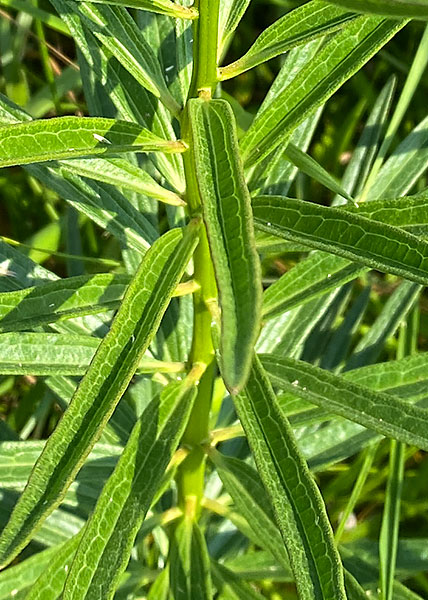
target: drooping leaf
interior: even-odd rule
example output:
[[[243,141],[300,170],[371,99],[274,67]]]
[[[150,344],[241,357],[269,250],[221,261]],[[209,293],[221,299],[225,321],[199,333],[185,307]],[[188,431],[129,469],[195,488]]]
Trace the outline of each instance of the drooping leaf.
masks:
[[[64,600],[86,600],[112,597],[122,573],[127,565],[134,541],[166,468],[185,428],[195,395],[194,379],[190,376],[181,383],[172,383],[159,395],[150,402],[133,429],[124,451],[112,475],[103,489],[94,511],[87,524],[67,579],[63,595]]]
[[[342,568],[333,540],[332,532],[321,496],[298,449],[290,425],[279,408],[274,392],[258,359],[254,357],[251,373],[244,394],[236,395],[235,406],[251,447],[259,473],[271,499],[276,515],[277,522],[287,548],[293,572],[300,597],[306,600],[338,598],[345,598]]]
[[[356,14],[339,8],[334,9],[322,0],[313,0],[300,7],[289,12],[263,31],[245,55],[226,67],[220,68],[220,80],[230,79],[299,45],[304,44],[315,38],[333,33],[339,29],[347,22],[356,18]]]
[[[174,152],[183,152],[184,146],[179,142],[171,142],[163,140],[137,124],[109,119],[84,117],[62,117],[32,121],[0,127],[0,167],[32,163],[58,159],[101,154],[123,152],[132,150],[144,152],[151,151]]]
[[[198,239],[199,222],[195,221],[185,232],[176,229],[166,234],[155,243],[144,259],[128,290],[109,332],[103,340],[85,376],[82,380],[69,407],[59,425],[49,439],[7,526],[0,537],[1,563],[7,565],[31,537],[34,531],[59,502],[82,464],[128,385],[143,355],[155,333],[172,294],[182,275]]]
[[[189,112],[194,160],[198,181],[203,213],[218,287],[222,321],[220,350],[221,356],[220,367],[227,387],[233,393],[239,391],[245,383],[250,368],[252,352],[259,330],[261,295],[261,280],[259,259],[256,250],[251,214],[250,196],[244,180],[243,169],[239,157],[235,123],[232,110],[225,100],[206,101],[197,99],[189,101]]]
[[[241,143],[243,158],[248,167],[259,162],[282,144],[288,140],[293,130],[302,122],[319,106],[323,104],[337,89],[357,71],[390,39],[405,25],[404,21],[391,21],[375,17],[359,17],[343,26],[340,31],[331,37],[312,61],[304,67],[286,88],[261,115],[256,117]]]

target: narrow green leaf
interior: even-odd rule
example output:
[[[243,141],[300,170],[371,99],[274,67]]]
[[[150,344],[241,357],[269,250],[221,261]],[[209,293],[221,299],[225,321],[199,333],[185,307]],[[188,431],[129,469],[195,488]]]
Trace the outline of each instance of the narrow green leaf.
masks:
[[[227,590],[227,595],[222,595],[220,600],[263,600],[265,597],[255,590],[252,586],[241,579],[234,572],[227,568],[222,564],[212,561],[211,563],[211,567],[215,584],[219,591],[224,592],[223,588],[226,586]],[[232,594],[230,596],[229,589]]]
[[[95,600],[112,598],[122,573],[125,569],[136,537],[166,468],[185,428],[195,396],[194,378],[190,377],[180,383],[172,383],[159,395],[150,402],[133,429],[124,451],[112,475],[103,489],[93,513],[87,524],[65,585],[63,596],[64,600]]]
[[[70,11],[78,15],[93,34],[118,61],[136,80],[142,86],[150,92],[164,104],[174,115],[178,114],[181,108],[168,89],[159,61],[152,47],[146,42],[137,25],[127,10],[122,6],[115,6],[104,4],[97,4],[86,2],[73,2],[66,0],[66,5]]]
[[[305,66],[269,107],[256,117],[241,143],[244,161],[248,167],[259,162],[279,146],[288,140],[293,130],[308,117],[311,112],[323,103],[335,92],[405,25],[403,21],[395,22],[375,17],[360,17],[342,26],[341,30],[330,38],[311,62]]]
[[[259,330],[261,302],[261,280],[260,265],[255,244],[251,212],[250,196],[244,180],[242,165],[239,158],[236,130],[232,109],[225,100],[215,100],[208,102],[201,100],[190,100],[189,107],[193,152],[203,211],[219,292],[222,326],[220,349],[221,356],[220,367],[227,387],[233,393],[239,391],[245,383],[250,368],[252,352]]]
[[[0,574],[0,600],[9,600],[15,598],[19,592],[23,593],[31,587],[55,557],[58,551],[58,547],[53,547],[42,551],[30,557],[18,564],[11,567]]]
[[[77,548],[82,538],[83,531],[69,540],[60,548],[55,548],[55,555],[47,567],[34,584],[24,600],[56,600],[61,597],[66,579],[74,556]]]
[[[127,160],[119,158],[95,158],[91,159],[72,159],[62,163],[64,166],[74,173],[92,179],[117,186],[123,189],[131,190],[159,200],[171,205],[180,206],[185,205],[185,202],[176,194],[162,187],[147,173],[142,169]]]
[[[254,540],[258,540],[257,544],[270,552],[285,570],[289,570],[289,562],[288,555],[279,531],[274,522],[274,517],[269,498],[257,473],[251,466],[240,460],[222,455],[218,452],[212,451],[210,456],[226,490],[230,495],[239,514],[243,516],[254,533]]]
[[[251,447],[259,473],[270,496],[276,514],[277,522],[287,548],[291,565],[300,597],[305,600],[324,599],[345,599],[342,568],[333,540],[331,528],[321,496],[303,458],[299,452],[290,426],[279,407],[275,395],[264,371],[258,360],[255,356],[249,378],[244,394],[235,396],[235,406]]]
[[[112,119],[81,117],[59,117],[61,118],[43,119],[0,127],[0,167],[32,163],[64,158],[130,151],[146,152],[151,151],[174,152],[182,152],[186,149],[181,142],[163,140],[137,124]]]
[[[220,4],[219,25],[219,59],[229,44],[232,36],[238,25],[245,13],[249,5],[251,0],[221,0]]]
[[[428,409],[417,407],[390,394],[372,391],[367,387],[347,380],[304,362],[291,359],[265,356],[263,360],[263,364],[273,381],[279,385],[282,389],[344,418],[351,420],[380,434],[424,449],[428,448],[427,424],[428,420]]]
[[[427,0],[327,0],[331,4],[335,4],[344,8],[352,10],[361,13],[369,13],[383,15],[390,17],[401,18],[411,18],[428,20],[428,4]]]
[[[156,242],[147,254],[129,287],[111,328],[101,344],[85,376],[82,380],[65,415],[50,438],[9,521],[0,538],[0,554],[2,564],[8,564],[26,544],[42,521],[59,503],[127,387],[141,358],[155,334],[172,294],[186,267],[198,239],[199,221],[194,221],[185,232],[177,229],[170,231]]]
[[[252,200],[255,225],[263,230],[299,243],[303,243],[313,248],[320,249],[385,272],[389,272],[424,285],[428,285],[428,243],[413,235],[402,230],[341,209],[322,206],[308,202],[276,196],[264,196]]]
[[[37,376],[60,375],[77,376],[85,373],[100,344],[100,339],[88,335],[44,333],[27,333],[22,332],[0,334],[0,374],[31,374]],[[144,356],[137,367],[137,372],[144,373],[164,372],[168,373],[181,372],[185,370],[185,363],[160,361]]]
[[[334,9],[322,0],[313,0],[300,7],[289,12],[265,30],[257,39],[245,55],[228,66],[220,68],[220,79],[224,80],[232,78],[297,46],[306,43],[315,38],[330,34],[338,30],[347,22],[356,18],[356,14],[339,8]]]
[[[198,524],[185,515],[174,531],[169,557],[170,579],[170,592],[172,600],[187,600],[194,598],[200,600],[211,600],[213,596],[210,571],[210,562],[205,540]]]
[[[143,10],[165,15],[176,18],[192,20],[198,18],[198,11],[194,8],[187,8],[169,0],[88,0],[91,2],[116,5]]]

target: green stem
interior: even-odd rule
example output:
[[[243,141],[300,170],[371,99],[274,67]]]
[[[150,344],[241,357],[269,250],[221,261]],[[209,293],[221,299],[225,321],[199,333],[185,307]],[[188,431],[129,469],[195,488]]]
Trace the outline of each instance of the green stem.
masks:
[[[199,12],[199,18],[193,21],[194,39],[193,74],[190,88],[189,97],[201,97],[210,98],[218,81],[217,66],[218,38],[219,20],[220,0],[196,0],[195,7]]]
[[[215,379],[217,372],[214,349],[211,336],[212,318],[209,308],[211,302],[217,298],[217,292],[212,262],[205,228],[202,223],[200,240],[193,257],[194,267],[194,281],[199,287],[193,295],[194,309],[193,338],[190,359],[190,366],[200,365],[204,371],[199,383],[197,397],[182,441],[189,449],[189,454],[178,469],[177,480],[180,507],[186,515],[193,519],[197,519],[200,513],[204,487],[205,462],[206,456],[202,447],[209,439],[209,420]],[[217,60],[219,5],[219,0],[197,0],[195,7],[199,12],[199,18],[194,21],[194,66],[189,98],[199,96],[209,100],[217,82]],[[190,146],[189,151],[183,154],[186,182],[186,200],[191,217],[201,213],[201,205],[198,182],[193,152],[190,142],[188,115],[185,107],[182,118],[182,137]]]

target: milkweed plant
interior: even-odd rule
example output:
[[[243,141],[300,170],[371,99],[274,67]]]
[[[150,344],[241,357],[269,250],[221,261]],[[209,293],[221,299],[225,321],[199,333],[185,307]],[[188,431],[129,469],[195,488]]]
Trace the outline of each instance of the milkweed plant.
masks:
[[[0,599],[53,600],[263,600],[418,599],[428,592],[426,539],[400,537],[405,462],[422,460],[428,448],[428,355],[420,350],[420,300],[428,280],[428,196],[424,189],[424,173],[428,165],[428,117],[408,129],[401,127],[428,62],[428,0],[351,0],[283,2],[282,15],[261,33],[247,51],[231,63],[226,57],[251,0],[51,0],[52,10],[25,2],[6,4],[37,21],[39,33],[52,28],[75,43],[85,109],[61,116],[38,115],[5,95],[0,96],[0,168],[21,167],[25,176],[59,199],[59,210],[75,216],[75,232],[91,223],[117,243],[119,257],[60,276],[6,237],[0,243],[0,384],[23,375],[38,391],[33,410],[21,427],[0,420],[1,538]],[[407,27],[414,27],[415,49],[400,87],[393,70],[356,116],[352,149],[340,179],[312,153],[325,111],[347,81],[366,72],[366,64]],[[274,59],[280,68],[263,101],[250,112],[231,93],[230,81]],[[377,527],[357,515],[356,507],[369,501],[376,495]],[[388,285],[387,300],[375,300],[374,285]],[[313,182],[323,193],[315,197],[301,182]]]

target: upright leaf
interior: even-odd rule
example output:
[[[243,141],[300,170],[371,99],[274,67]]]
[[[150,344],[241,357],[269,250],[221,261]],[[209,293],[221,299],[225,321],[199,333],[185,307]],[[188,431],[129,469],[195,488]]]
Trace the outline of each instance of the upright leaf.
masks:
[[[222,328],[220,347],[221,357],[220,367],[227,387],[233,393],[237,393],[245,383],[250,368],[252,352],[259,330],[261,302],[261,280],[259,259],[256,250],[251,211],[250,196],[244,180],[242,165],[240,161],[233,113],[228,103],[222,100],[205,101],[197,99],[189,101],[189,112],[192,148],[203,212],[217,282],[221,310]]]
[[[212,591],[209,556],[204,537],[197,523],[185,515],[176,528],[172,540],[169,558],[170,580],[170,591],[172,600],[186,600],[193,598],[200,600],[212,600]]]
[[[289,12],[265,30],[257,39],[245,55],[230,65],[220,68],[220,79],[225,80],[236,76],[299,45],[304,44],[315,38],[333,33],[339,29],[348,21],[357,18],[352,12],[341,9],[334,9],[322,0],[313,0],[300,7]]]
[[[310,113],[323,103],[346,81],[356,72],[393,36],[406,24],[402,21],[395,22],[375,17],[367,17],[363,16],[348,23],[327,41],[315,58],[303,68],[282,93],[278,95],[268,108],[255,118],[250,128],[242,140],[243,161],[249,166],[259,162],[279,146],[288,140],[293,130],[308,117]]]
[[[110,330],[102,342],[85,376],[82,380],[65,415],[49,440],[30,477],[28,484],[0,538],[0,555],[2,564],[8,564],[27,542],[44,519],[59,504],[72,480],[83,463],[128,385],[144,352],[155,334],[172,294],[186,267],[198,238],[199,221],[194,221],[185,232],[177,229],[170,231],[157,241],[145,257],[127,292]]]
[[[300,597],[304,600],[326,599],[345,599],[343,575],[339,557],[335,548],[331,528],[322,498],[304,460],[300,454],[290,426],[279,407],[275,395],[258,358],[254,357],[251,373],[244,394],[236,395],[235,406],[251,447],[259,473],[270,496],[276,514],[277,522],[287,548],[291,565]]]

